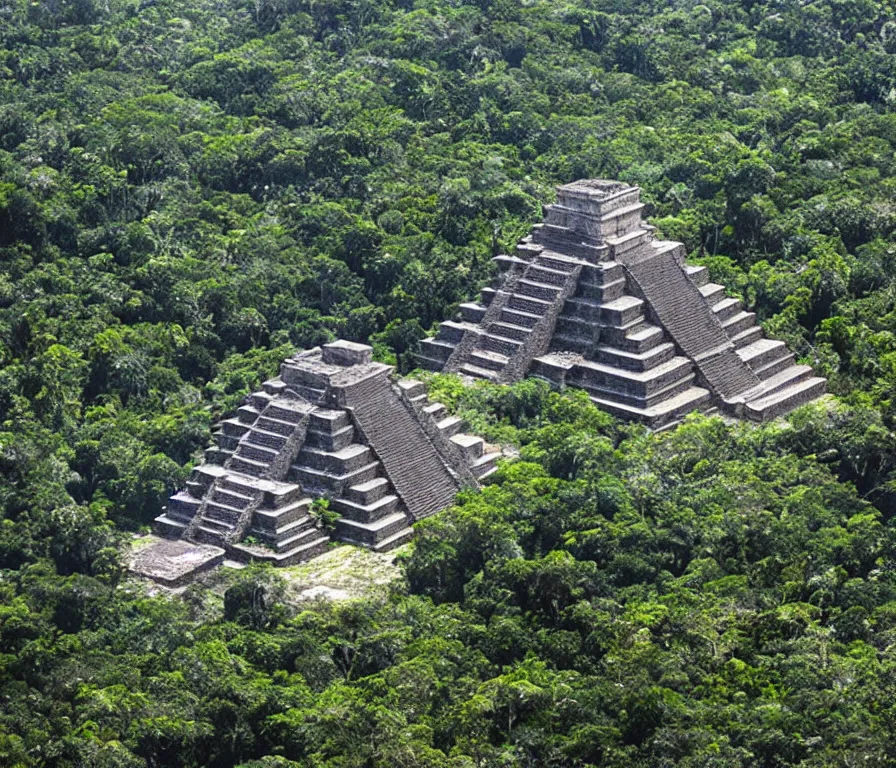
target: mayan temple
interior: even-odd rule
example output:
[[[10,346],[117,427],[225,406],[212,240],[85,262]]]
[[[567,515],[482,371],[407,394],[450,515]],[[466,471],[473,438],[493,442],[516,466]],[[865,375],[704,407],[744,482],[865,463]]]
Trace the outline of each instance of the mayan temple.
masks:
[[[686,265],[681,243],[654,240],[652,227],[643,222],[639,188],[616,181],[585,180],[558,187],[557,204],[546,206],[546,219],[518,244],[515,255],[496,258],[502,272],[494,285],[481,292],[481,303],[461,304],[461,321],[442,323],[437,337],[423,341],[419,360],[427,368],[509,383],[530,375],[542,377],[559,388],[570,386],[586,390],[596,405],[622,418],[637,420],[655,429],[670,427],[692,410],[707,412],[718,410],[736,417],[760,421],[775,418],[824,393],[827,380],[813,376],[811,367],[797,364],[784,342],[765,338],[753,312],[745,311],[738,299],[726,296],[724,286],[708,282],[707,268]]]
[[[392,367],[372,361],[370,346],[340,340],[296,355],[283,362],[279,378],[265,382],[262,390],[248,397],[235,417],[224,420],[214,434],[216,445],[206,451],[206,462],[194,469],[185,489],[173,495],[165,512],[156,519],[156,531],[165,536],[220,547],[239,560],[266,560],[282,566],[304,561],[325,551],[330,539],[310,514],[313,498],[325,497],[338,516],[333,538],[382,551],[398,546],[413,534],[411,524],[451,505],[461,487],[477,487],[479,481],[495,470],[499,451],[485,445],[481,438],[461,433],[461,419],[447,415],[443,405],[429,402],[422,383],[411,380],[392,381]]]

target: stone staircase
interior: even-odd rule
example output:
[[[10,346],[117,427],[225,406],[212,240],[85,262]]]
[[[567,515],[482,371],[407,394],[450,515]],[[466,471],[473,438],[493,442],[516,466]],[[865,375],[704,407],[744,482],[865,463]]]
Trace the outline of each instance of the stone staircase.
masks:
[[[512,289],[500,294],[493,290],[482,291],[483,305],[464,304],[462,310],[466,316],[484,318],[493,302],[494,322],[472,326],[468,324],[447,325],[443,339],[454,343],[445,359],[445,369],[475,377],[498,381],[520,378],[516,371],[526,372],[534,357],[547,351],[559,313],[567,296],[575,290],[582,262],[555,254],[539,253],[532,262],[511,262],[525,265],[519,278],[513,281]],[[465,333],[474,333],[473,343],[466,345],[462,343]],[[437,360],[444,347],[436,342],[432,350]]]
[[[383,552],[400,545],[413,536],[412,522],[451,505],[460,487],[478,487],[478,481],[494,471],[499,453],[475,436],[460,434],[462,423],[438,403],[430,403],[421,382],[390,380],[391,367],[371,360],[371,347],[348,342],[336,342],[298,354],[282,363],[280,377],[264,383],[262,390],[249,396],[233,418],[224,419],[214,433],[215,445],[206,451],[206,462],[195,468],[184,490],[174,493],[164,513],[155,520],[158,533],[222,547],[235,557],[288,565],[320,554],[330,542],[310,512],[313,498],[326,499],[337,514],[333,538]]]
[[[502,454],[500,447],[487,444],[482,438],[463,432],[464,424],[462,418],[448,414],[445,406],[438,402],[430,402],[423,383],[412,379],[399,380],[398,385],[419,413],[421,420],[428,420],[439,433],[450,442],[456,458],[467,466],[477,481],[483,481],[497,470],[497,461]]]
[[[206,463],[195,468],[184,490],[173,495],[164,514],[156,520],[156,529],[164,534],[223,547],[236,558],[270,560],[280,564],[292,564],[314,557],[326,549],[330,538],[318,529],[310,513],[311,499],[305,496],[300,485],[286,482],[291,456],[304,441],[304,433],[314,409],[308,403],[270,392],[276,384],[249,396],[235,418],[224,420],[214,434],[216,445],[206,451]]]
[[[393,390],[387,377],[372,376],[345,387],[342,394],[345,405],[351,412],[356,425],[360,428],[364,440],[375,451],[391,481],[400,494],[413,520],[419,520],[451,505],[460,486],[457,476],[451,472],[432,444],[413,412]]]
[[[691,410],[708,408],[711,398],[708,390],[696,384],[696,370],[691,360],[681,354],[661,326],[648,322],[646,301],[627,293],[626,272],[618,262],[604,261],[584,269],[575,295],[568,299],[558,322],[550,353],[536,359],[531,372],[552,382],[584,389],[598,406],[622,418],[639,421],[658,429],[673,424]],[[570,360],[570,351],[579,357]]]
[[[418,360],[422,366],[505,383],[530,375],[540,376],[559,388],[574,386],[586,390],[595,404],[620,417],[639,421],[655,429],[668,428],[693,409],[710,412],[721,409],[737,417],[764,420],[780,415],[824,392],[825,380],[811,375],[809,367],[795,365],[783,342],[765,339],[751,312],[745,312],[737,299],[727,297],[722,286],[708,283],[705,270],[685,265],[681,244],[653,241],[653,228],[643,223],[637,188],[615,182],[583,181],[558,188],[558,204],[545,206],[546,219],[518,244],[515,255],[495,258],[501,273],[481,294],[481,301],[461,304],[459,320],[442,323],[436,337],[422,341]],[[539,332],[550,337],[533,345],[530,340]],[[532,356],[519,351],[533,349]]]
[[[341,409],[318,409],[312,415],[304,447],[291,467],[290,478],[299,483],[312,495],[329,499],[330,507],[342,515],[336,522],[335,539],[368,547],[376,551],[387,551],[407,541],[414,534],[406,508],[386,476],[382,463],[369,446],[361,444],[349,411]]]
[[[706,267],[686,266],[686,272],[708,302],[734,347],[738,356],[753,372],[759,380],[759,386],[742,398],[742,415],[752,420],[767,421],[787,413],[795,408],[820,396],[826,391],[826,379],[814,376],[812,366],[796,364],[794,356],[783,341],[767,339],[757,322],[755,313],[745,311],[739,299],[727,296],[723,286],[709,282],[709,274]]]

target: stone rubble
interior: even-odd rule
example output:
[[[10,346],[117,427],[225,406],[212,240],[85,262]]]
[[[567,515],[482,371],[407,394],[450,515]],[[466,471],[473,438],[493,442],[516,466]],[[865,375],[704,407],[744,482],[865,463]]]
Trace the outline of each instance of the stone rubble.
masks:
[[[782,415],[826,392],[826,380],[812,375],[811,366],[797,365],[783,342],[765,338],[753,312],[745,311],[738,299],[727,297],[723,286],[708,282],[707,268],[687,265],[681,243],[654,240],[652,227],[643,222],[639,188],[615,181],[585,180],[558,187],[558,203],[546,206],[546,219],[518,244],[515,255],[496,257],[501,273],[495,285],[482,290],[480,301],[460,305],[461,320],[442,322],[437,337],[424,340],[418,359],[423,367],[508,383],[533,374],[561,389],[570,385],[587,391],[596,405],[622,418],[636,420],[654,429],[671,428],[692,410],[723,413],[762,422]]]

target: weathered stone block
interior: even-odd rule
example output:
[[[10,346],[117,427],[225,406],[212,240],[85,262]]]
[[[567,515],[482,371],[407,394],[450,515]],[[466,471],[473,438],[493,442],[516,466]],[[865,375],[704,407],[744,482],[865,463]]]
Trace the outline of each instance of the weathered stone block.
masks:
[[[322,345],[322,359],[324,363],[343,366],[364,365],[372,362],[372,347],[368,345],[342,340]]]

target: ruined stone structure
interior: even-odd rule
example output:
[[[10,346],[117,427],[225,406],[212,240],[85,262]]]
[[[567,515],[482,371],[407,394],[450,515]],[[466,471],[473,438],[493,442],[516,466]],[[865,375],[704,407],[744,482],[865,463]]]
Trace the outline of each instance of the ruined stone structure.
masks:
[[[461,433],[461,419],[447,415],[441,403],[429,403],[422,383],[410,380],[391,381],[392,367],[371,361],[371,347],[340,340],[296,355],[282,363],[280,377],[264,383],[262,390],[251,395],[233,418],[225,419],[214,434],[217,445],[206,450],[206,462],[194,469],[185,489],[171,496],[166,512],[156,519],[156,531],[163,535],[221,547],[234,558],[267,560],[282,565],[303,561],[323,552],[330,539],[310,514],[312,499],[324,497],[340,516],[335,525],[335,538],[385,552],[412,536],[410,524],[450,505],[460,487],[473,487],[496,468],[497,450],[487,449],[481,438]]]
[[[727,297],[723,286],[709,282],[706,268],[686,265],[681,243],[653,240],[653,228],[642,221],[638,188],[614,181],[586,180],[559,187],[557,204],[546,206],[546,219],[518,244],[516,254],[495,259],[503,271],[494,285],[481,292],[481,303],[461,304],[461,321],[442,323],[437,337],[423,341],[419,360],[425,367],[508,383],[529,375],[540,376],[558,387],[574,386],[586,390],[595,404],[622,418],[637,420],[655,429],[671,426],[692,410],[711,411],[718,409],[733,416],[761,421],[775,418],[824,393],[826,380],[812,375],[811,367],[797,364],[783,342],[765,338],[753,312],[745,311],[738,299]]]

